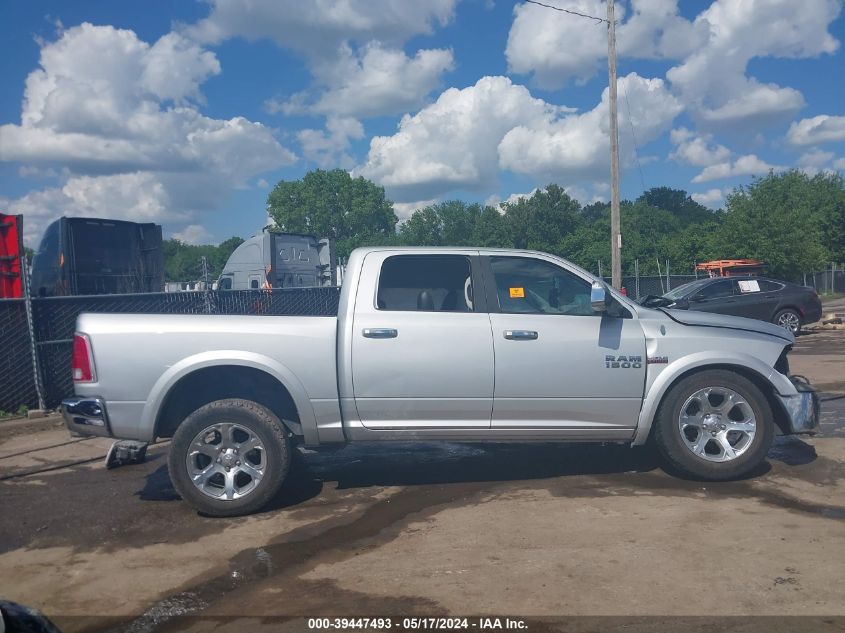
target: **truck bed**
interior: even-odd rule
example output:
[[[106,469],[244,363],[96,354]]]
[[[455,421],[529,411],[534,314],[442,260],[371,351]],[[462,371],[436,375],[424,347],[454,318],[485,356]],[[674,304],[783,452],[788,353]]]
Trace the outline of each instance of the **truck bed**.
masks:
[[[103,295],[36,298],[32,300],[36,332],[39,340],[51,343],[42,350],[43,362],[48,373],[46,400],[48,407],[58,406],[62,399],[73,395],[73,385],[70,373],[71,343],[79,315],[83,313],[97,314],[237,315],[337,317],[340,294],[340,287],[320,287],[262,290],[221,291]]]
[[[78,328],[91,338],[96,368],[96,382],[76,386],[77,395],[89,397],[109,394],[108,410],[114,434],[120,437],[148,441],[152,440],[153,416],[168,389],[188,373],[220,363],[261,369],[286,382],[295,381],[304,399],[301,410],[329,402],[335,410],[338,406],[336,355],[337,318],[329,316],[317,318],[298,316],[197,315],[97,314],[83,313],[78,319]]]

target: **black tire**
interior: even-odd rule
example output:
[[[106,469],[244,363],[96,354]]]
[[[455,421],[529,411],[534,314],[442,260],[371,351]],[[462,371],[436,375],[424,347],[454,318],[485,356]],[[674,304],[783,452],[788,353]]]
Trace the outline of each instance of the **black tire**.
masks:
[[[290,468],[291,451],[284,426],[277,416],[265,407],[252,401],[237,399],[225,399],[209,403],[190,414],[177,428],[172,439],[168,459],[169,474],[174,487],[184,500],[203,514],[215,517],[229,517],[250,514],[262,508],[280,489]],[[262,469],[263,474],[257,484],[240,497],[231,499],[211,497],[198,488],[191,480],[187,462],[190,447],[195,438],[205,429],[221,423],[233,423],[248,430],[259,439],[263,448],[262,460],[266,459]]]
[[[789,308],[778,311],[773,319],[773,323],[787,329],[795,335],[799,334],[801,330],[801,316],[795,309]],[[782,320],[786,322],[794,323],[794,326],[787,326]]]
[[[665,396],[655,416],[653,434],[656,446],[669,467],[668,469],[696,479],[715,481],[737,479],[749,474],[763,462],[771,446],[774,436],[774,424],[770,405],[759,388],[744,376],[728,370],[705,370],[685,377],[673,386]],[[695,454],[683,439],[679,423],[682,407],[693,394],[707,387],[726,388],[735,392],[748,403],[755,417],[755,434],[743,452],[729,461],[715,462]]]

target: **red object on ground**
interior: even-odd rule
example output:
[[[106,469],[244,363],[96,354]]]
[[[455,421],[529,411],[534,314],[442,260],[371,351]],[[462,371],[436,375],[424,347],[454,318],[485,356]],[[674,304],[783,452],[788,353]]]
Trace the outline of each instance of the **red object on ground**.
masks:
[[[696,269],[708,272],[711,277],[722,277],[746,275],[760,275],[763,271],[764,263],[760,261],[751,259],[728,259],[724,260],[716,260],[700,263],[696,267]]]
[[[22,236],[22,227],[23,217],[19,215],[8,215],[0,213],[0,298],[19,298],[23,296],[23,281],[21,273],[21,255],[23,251]]]

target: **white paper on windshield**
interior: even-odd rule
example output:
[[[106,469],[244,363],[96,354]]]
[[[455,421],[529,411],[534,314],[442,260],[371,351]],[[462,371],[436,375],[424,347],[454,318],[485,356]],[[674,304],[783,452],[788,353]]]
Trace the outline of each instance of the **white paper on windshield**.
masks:
[[[740,280],[738,282],[739,288],[742,293],[756,292],[760,292],[759,284],[757,280]]]

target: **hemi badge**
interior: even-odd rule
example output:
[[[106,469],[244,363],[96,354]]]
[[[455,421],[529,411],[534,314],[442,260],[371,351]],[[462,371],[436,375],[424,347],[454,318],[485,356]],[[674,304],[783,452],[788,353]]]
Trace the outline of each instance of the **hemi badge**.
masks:
[[[668,364],[668,356],[656,356],[654,357],[647,357],[647,364]]]

